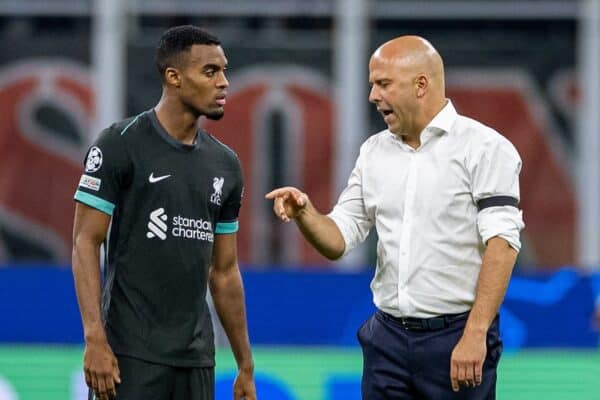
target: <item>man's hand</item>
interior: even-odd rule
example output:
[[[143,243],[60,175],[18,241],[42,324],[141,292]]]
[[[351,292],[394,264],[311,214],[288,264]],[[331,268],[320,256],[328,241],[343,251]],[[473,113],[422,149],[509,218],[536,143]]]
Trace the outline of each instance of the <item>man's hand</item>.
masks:
[[[121,383],[117,359],[105,339],[100,339],[96,340],[87,340],[84,353],[84,364],[85,380],[87,385],[95,394],[97,399],[102,400],[108,400],[116,397],[116,384]]]
[[[451,360],[450,377],[453,391],[458,392],[461,386],[471,387],[479,386],[482,382],[482,372],[487,350],[485,333],[469,333],[465,332],[455,347],[452,353]]]
[[[320,213],[311,203],[307,194],[294,187],[283,187],[274,190],[266,194],[265,198],[269,200],[274,200],[273,209],[276,216],[284,222],[288,222],[293,219],[308,242],[321,254],[331,260],[337,260],[344,254],[346,244],[340,230],[334,221],[329,217]]]
[[[300,212],[306,208],[309,203],[308,196],[296,188],[292,187],[282,187],[274,190],[265,195],[265,198],[269,200],[274,200],[273,210],[276,216],[285,222],[288,222],[298,216]]]
[[[243,370],[239,370],[238,374],[235,379],[233,388],[234,400],[256,400],[256,390],[253,375],[253,373],[248,371]]]

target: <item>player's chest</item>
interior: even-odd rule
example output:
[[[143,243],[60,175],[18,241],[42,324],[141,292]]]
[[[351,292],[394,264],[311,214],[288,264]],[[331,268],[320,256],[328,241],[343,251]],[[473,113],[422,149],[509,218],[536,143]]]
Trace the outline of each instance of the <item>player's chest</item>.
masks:
[[[139,201],[156,201],[186,203],[197,206],[210,205],[220,207],[223,200],[235,185],[235,175],[229,166],[208,160],[204,160],[200,157],[165,157],[155,160],[144,160],[135,165],[131,182],[131,191]]]

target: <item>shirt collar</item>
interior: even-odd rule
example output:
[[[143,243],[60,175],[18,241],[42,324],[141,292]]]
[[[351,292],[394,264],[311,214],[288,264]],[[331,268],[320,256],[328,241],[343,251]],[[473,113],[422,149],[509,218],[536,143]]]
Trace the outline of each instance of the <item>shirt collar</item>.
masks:
[[[446,104],[436,115],[423,130],[420,137],[421,143],[421,147],[435,136],[440,136],[445,133],[449,133],[457,118],[458,114],[450,99],[446,99]],[[393,133],[388,130],[389,134],[396,140],[399,140],[408,150],[415,151],[411,147],[405,144],[399,136]]]
[[[442,133],[444,132],[448,133],[451,129],[455,122],[458,115],[450,99],[447,99],[447,103],[442,109],[429,123],[424,130],[424,132],[429,131]]]

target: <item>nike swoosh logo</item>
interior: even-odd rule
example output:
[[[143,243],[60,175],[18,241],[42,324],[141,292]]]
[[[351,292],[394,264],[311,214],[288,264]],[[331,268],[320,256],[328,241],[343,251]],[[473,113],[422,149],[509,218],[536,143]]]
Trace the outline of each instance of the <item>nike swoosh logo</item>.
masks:
[[[153,173],[151,173],[148,179],[150,183],[155,183],[168,178],[172,175],[163,175],[165,176],[154,177]]]

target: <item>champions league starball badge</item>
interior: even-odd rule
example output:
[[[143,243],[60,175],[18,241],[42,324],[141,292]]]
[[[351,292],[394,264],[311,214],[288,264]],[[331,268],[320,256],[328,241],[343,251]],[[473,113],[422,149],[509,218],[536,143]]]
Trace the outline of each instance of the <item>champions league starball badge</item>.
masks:
[[[102,164],[103,156],[101,150],[95,146],[90,149],[86,162],[85,171],[90,173],[95,172],[99,170]]]

